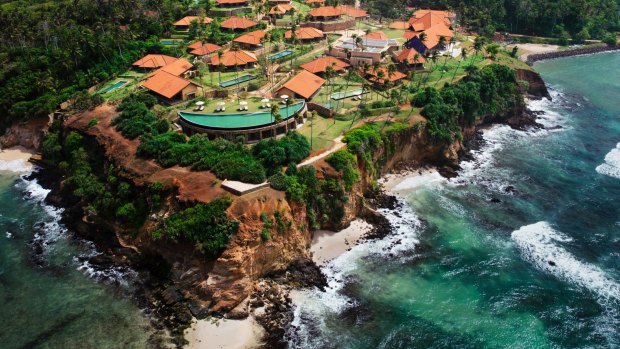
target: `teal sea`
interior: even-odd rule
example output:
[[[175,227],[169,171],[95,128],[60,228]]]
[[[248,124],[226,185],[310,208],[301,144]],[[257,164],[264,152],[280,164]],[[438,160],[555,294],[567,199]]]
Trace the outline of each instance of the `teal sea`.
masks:
[[[397,210],[383,210],[395,227],[395,234],[384,239],[358,245],[323,268],[330,278],[330,287],[325,292],[308,291],[295,295],[297,306],[289,345],[294,348],[585,348],[620,348],[620,53],[608,53],[539,62],[535,67],[551,89],[553,101],[532,101],[529,108],[543,112],[538,118],[545,130],[517,131],[504,126],[496,126],[484,131],[485,142],[462,167],[459,177],[447,181],[434,174],[406,178],[392,189],[403,205]]]
[[[98,269],[86,263],[86,258],[98,253],[92,245],[75,237],[59,222],[61,210],[45,204],[43,200],[48,192],[34,181],[27,180],[15,171],[24,168],[18,161],[0,163],[0,348],[6,349],[54,348],[153,348],[153,340],[158,332],[152,326],[147,316],[130,301],[134,274],[128,269]]]

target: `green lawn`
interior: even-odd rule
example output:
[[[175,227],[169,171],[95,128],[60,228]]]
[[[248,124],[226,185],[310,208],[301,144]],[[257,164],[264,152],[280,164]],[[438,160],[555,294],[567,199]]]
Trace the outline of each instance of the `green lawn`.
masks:
[[[404,36],[405,30],[397,29],[392,29],[387,26],[382,26],[364,22],[357,21],[359,22],[356,25],[356,29],[362,30],[366,30],[368,29],[372,31],[372,32],[381,31],[386,34],[389,38],[398,40],[400,42],[404,42]]]
[[[325,118],[321,116],[317,116],[311,123],[308,119],[298,131],[309,139],[312,132],[312,151],[323,149],[327,150],[334,144],[333,140],[341,135],[351,127],[353,121],[336,120],[329,118]]]

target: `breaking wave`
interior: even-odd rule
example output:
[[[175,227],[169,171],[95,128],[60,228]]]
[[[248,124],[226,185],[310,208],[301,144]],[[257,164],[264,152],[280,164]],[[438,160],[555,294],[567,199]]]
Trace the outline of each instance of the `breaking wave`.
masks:
[[[615,148],[610,151],[605,157],[605,163],[602,164],[596,167],[596,171],[600,174],[620,179],[620,143],[618,143]]]

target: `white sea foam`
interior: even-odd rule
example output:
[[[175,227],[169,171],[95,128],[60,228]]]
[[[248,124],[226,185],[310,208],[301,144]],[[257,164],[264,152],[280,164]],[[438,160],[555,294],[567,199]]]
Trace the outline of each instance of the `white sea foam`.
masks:
[[[338,314],[350,307],[355,305],[355,301],[342,293],[348,279],[355,276],[356,271],[366,257],[399,259],[403,262],[414,257],[414,248],[419,242],[417,233],[419,229],[420,222],[409,206],[402,200],[400,209],[396,211],[385,209],[378,210],[390,221],[393,229],[392,233],[384,238],[365,242],[355,246],[330,262],[322,269],[328,279],[328,286],[324,292],[317,290],[306,290],[295,292],[292,297],[295,304],[294,318],[291,325],[291,332],[293,339],[289,344],[291,348],[301,348],[320,347],[326,344],[317,342],[318,338],[314,335],[315,329],[324,329],[324,320],[330,314]]]
[[[14,160],[0,160],[0,171],[7,171],[21,173],[28,173],[32,171],[32,164],[26,160],[22,159],[18,159]]]
[[[605,157],[605,163],[602,164],[596,167],[596,171],[601,174],[612,177],[619,178],[620,180],[620,143],[618,143],[615,148],[610,151]]]
[[[620,285],[612,279],[601,269],[596,266],[580,261],[563,247],[562,244],[572,242],[571,238],[553,228],[546,222],[540,222],[522,227],[511,234],[512,239],[517,245],[524,259],[533,264],[538,268],[564,281],[587,289],[594,293],[603,305],[613,304],[620,305]]]

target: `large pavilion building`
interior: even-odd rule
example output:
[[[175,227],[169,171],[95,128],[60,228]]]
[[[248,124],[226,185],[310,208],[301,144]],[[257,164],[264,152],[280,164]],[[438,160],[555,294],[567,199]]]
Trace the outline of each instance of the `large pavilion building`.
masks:
[[[275,95],[280,97],[284,95],[288,96],[290,98],[302,98],[307,101],[311,100],[315,96],[326,81],[322,78],[305,70],[303,70],[288,81],[276,91]]]
[[[258,61],[257,57],[252,53],[247,51],[241,50],[231,50],[223,52],[221,58],[217,55],[212,56],[210,64],[215,67],[222,66],[226,69],[230,69],[234,68],[243,69],[253,67]]]
[[[213,21],[212,19],[208,17],[192,16],[186,16],[173,24],[177,30],[188,30],[191,23],[195,21],[199,23],[202,21],[203,24],[209,24]]]
[[[254,21],[244,18],[233,16],[221,22],[221,28],[232,31],[241,31],[246,30],[255,26],[259,24]]]

